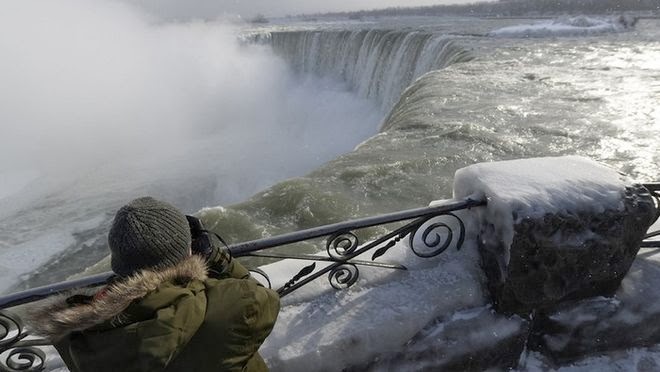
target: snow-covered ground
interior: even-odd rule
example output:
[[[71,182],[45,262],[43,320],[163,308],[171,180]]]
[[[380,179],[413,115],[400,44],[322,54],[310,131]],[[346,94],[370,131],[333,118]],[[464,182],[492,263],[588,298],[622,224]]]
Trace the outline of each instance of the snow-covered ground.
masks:
[[[466,240],[459,251],[453,243],[443,254],[430,258],[420,258],[413,253],[407,239],[401,240],[376,261],[402,264],[408,270],[393,270],[360,265],[358,282],[346,290],[333,290],[326,276],[322,276],[282,299],[282,306],[275,328],[259,351],[273,371],[339,371],[347,368],[378,371],[417,370],[436,367],[484,350],[497,350],[499,344],[527,337],[528,322],[517,316],[504,316],[493,311],[486,290],[486,281],[481,268],[474,227],[476,219],[467,217],[480,207],[458,213],[468,226]],[[587,158],[566,157],[518,160],[474,165],[458,171],[455,180],[455,195],[462,197],[488,198],[487,215],[498,221],[502,229],[511,228],[512,220],[500,217],[517,211],[521,215],[542,215],[546,212],[589,206],[596,212],[618,206],[625,185],[620,174]],[[643,251],[613,299],[598,298],[585,300],[588,305],[592,300],[613,308],[603,322],[611,331],[624,324],[638,324],[640,319],[652,317],[660,311],[645,305],[644,301],[660,299],[660,270],[655,269],[660,261],[658,251]],[[555,370],[576,371],[599,369],[605,371],[633,370],[648,371],[657,370],[660,365],[660,347],[653,346],[646,348],[630,348],[598,354],[586,353],[585,358],[556,368],[540,353],[524,351],[518,365],[521,371]],[[309,265],[309,261],[286,259],[260,268],[269,275],[273,289],[280,287],[302,268]],[[578,327],[590,320],[592,307],[579,305],[569,311],[554,316],[553,320]],[[354,258],[368,260],[373,251]],[[559,346],[563,333],[554,336]],[[450,235],[440,233],[439,237],[451,239]],[[319,261],[317,269],[328,265]]]
[[[261,350],[262,355],[275,371],[308,371],[312,365],[319,371],[338,371],[351,366],[365,364],[384,354],[397,351],[431,321],[443,315],[456,313],[460,310],[484,306],[486,302],[476,247],[469,245],[458,251],[452,250],[432,259],[419,258],[412,253],[406,243],[399,243],[377,261],[403,264],[409,269],[404,271],[365,267],[360,267],[360,277],[354,287],[340,291],[332,289],[325,275],[283,299],[281,311],[274,329]],[[301,267],[309,263],[300,263],[299,267],[286,260],[262,268],[273,278],[274,286],[287,280]]]
[[[577,16],[579,17],[562,18],[530,24],[511,26],[498,29],[490,32],[488,36],[517,38],[522,37],[542,37],[565,36],[583,36],[624,31],[627,27],[632,27],[634,21],[624,17],[616,18],[595,18],[584,16]]]
[[[454,181],[454,197],[459,198],[471,197],[476,200],[487,199],[488,205],[484,208],[480,208],[475,215],[481,221],[489,221],[504,239],[505,246],[510,247],[514,235],[513,226],[525,218],[540,218],[546,214],[572,210],[589,211],[599,214],[608,209],[618,210],[623,207],[621,196],[625,188],[625,177],[611,168],[586,158],[575,156],[536,158],[476,164],[460,169],[456,173]],[[470,225],[475,225],[479,222],[473,221]]]
[[[377,364],[376,370],[418,369],[429,363],[436,366],[440,362],[424,360],[434,347],[444,351],[434,358],[451,358],[445,354],[467,355],[471,350],[456,350],[456,340],[451,347],[433,337],[458,318],[490,318],[480,334],[472,334],[465,329],[463,347],[472,349],[488,347],[519,331],[522,324],[514,318],[483,314],[488,303],[474,231],[468,230],[468,238],[462,251],[449,250],[432,260],[415,257],[407,243],[399,243],[381,260],[401,264],[409,269],[403,272],[361,267],[360,282],[346,291],[333,291],[323,276],[283,300],[283,306],[274,331],[262,348],[263,355],[274,370],[305,371],[313,364],[318,370],[337,371],[353,366],[364,366],[401,351],[411,340],[422,338],[409,352],[427,356],[408,364],[401,358]],[[497,223],[496,229],[507,230],[513,236],[513,215],[539,217],[547,213],[574,209],[599,211],[621,208],[621,197],[625,187],[625,177],[610,168],[585,158],[572,156],[555,158],[541,158],[477,164],[457,171],[454,190],[456,197],[487,198],[489,205],[461,214],[468,226],[478,226],[477,219],[468,216],[477,215]],[[274,288],[281,285],[308,263],[285,260],[262,268],[272,278]],[[529,367],[540,363],[530,360]]]

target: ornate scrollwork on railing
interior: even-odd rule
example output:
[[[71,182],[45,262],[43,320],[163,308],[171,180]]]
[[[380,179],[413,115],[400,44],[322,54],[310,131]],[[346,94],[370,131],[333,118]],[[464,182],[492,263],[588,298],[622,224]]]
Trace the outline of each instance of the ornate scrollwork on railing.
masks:
[[[643,185],[649,192],[654,201],[656,209],[656,213],[655,217],[654,222],[658,220],[659,217],[660,219],[660,183],[651,183],[649,184],[645,184]]]
[[[660,183],[654,183],[650,184],[644,184],[643,186],[649,191],[650,195],[653,199],[655,207],[655,214],[653,222],[654,224],[660,217]],[[648,233],[644,238],[640,246],[643,248],[660,248],[660,240],[656,237],[660,236],[660,230],[656,230]]]
[[[272,289],[272,284],[268,275],[262,270],[258,268],[252,268],[248,270],[250,273],[255,274],[260,277],[264,278],[265,283],[261,282],[267,285],[267,288]]]
[[[4,311],[0,311],[0,350],[4,350],[8,345],[12,345],[26,336],[23,331],[23,326],[18,317],[13,314]]]
[[[400,242],[408,238],[408,245],[414,254],[420,257],[434,257],[454,246],[459,249],[463,242],[465,234],[463,222],[451,212],[484,205],[484,201],[467,199],[447,201],[441,205],[398,212],[338,223],[229,246],[228,250],[233,257],[252,256],[280,259],[286,258],[313,262],[305,266],[277,290],[280,296],[284,296],[326,274],[331,286],[336,289],[344,289],[356,284],[360,276],[359,266],[396,270],[407,270],[404,265],[377,261]],[[50,344],[45,340],[34,338],[26,330],[18,316],[9,312],[0,311],[0,371],[40,371],[45,369],[46,355],[39,347]],[[25,304],[76,288],[100,286],[104,284],[114,276],[109,272],[89,277],[54,284],[0,297],[0,310]],[[325,254],[285,254],[267,251],[267,249],[312,239],[327,237]],[[405,224],[378,238],[361,245],[356,230],[387,224],[401,222]],[[254,276],[264,276],[266,286],[271,286],[270,278],[261,269],[251,269]],[[359,256],[371,252],[371,260],[360,260]]]
[[[43,371],[46,365],[46,356],[43,350],[35,347],[17,347],[9,351],[8,355],[0,360],[0,371],[26,371],[30,372]]]
[[[327,240],[326,249],[329,256],[334,259],[340,260],[351,255],[358,248],[359,244],[359,239],[354,233],[350,232],[339,232],[334,234]]]
[[[42,371],[45,367],[46,356],[44,351],[35,346],[41,346],[49,344],[44,340],[25,340],[28,335],[19,317],[12,313],[5,311],[0,311],[0,371],[4,372],[9,371]]]
[[[437,256],[453,246],[459,250],[465,239],[465,226],[462,220],[451,211],[469,208],[473,205],[464,205],[452,209],[436,211],[421,216],[409,223],[387,234],[360,247],[358,236],[353,231],[342,229],[329,234],[326,244],[327,257],[319,256],[307,256],[303,259],[332,262],[331,264],[316,271],[314,265],[306,266],[282,287],[278,291],[282,297],[315,279],[327,273],[331,286],[336,289],[345,289],[356,283],[359,277],[359,270],[357,265],[365,265],[370,266],[379,265],[383,268],[398,269],[406,269],[400,265],[378,263],[374,262],[407,237],[409,247],[416,256],[423,258],[429,258]],[[355,257],[374,249],[371,259],[371,264],[367,261],[356,261]],[[278,255],[282,258],[301,258],[294,255]],[[371,226],[355,225],[355,229]]]
[[[418,229],[410,233],[409,240],[410,247],[414,254],[422,258],[429,258],[434,257],[442,253],[453,244],[455,245],[457,250],[461,248],[465,238],[465,227],[463,221],[453,213],[448,213],[438,216],[429,218],[419,225]],[[418,243],[415,238],[421,229],[421,238]]]
[[[344,289],[349,287],[356,283],[359,277],[359,271],[356,265],[351,263],[343,263],[335,267],[329,272],[328,279],[332,287],[336,289]]]

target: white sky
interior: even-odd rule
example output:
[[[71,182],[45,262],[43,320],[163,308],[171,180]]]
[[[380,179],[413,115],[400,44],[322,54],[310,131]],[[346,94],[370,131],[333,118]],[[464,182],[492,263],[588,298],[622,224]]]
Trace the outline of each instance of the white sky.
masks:
[[[122,0],[131,3],[140,4],[155,14],[170,18],[213,18],[225,14],[240,14],[245,17],[252,16],[259,13],[269,16],[297,15],[307,13],[384,8],[396,6],[406,7],[413,6],[423,6],[445,4],[472,3],[479,0],[337,0],[209,0]]]

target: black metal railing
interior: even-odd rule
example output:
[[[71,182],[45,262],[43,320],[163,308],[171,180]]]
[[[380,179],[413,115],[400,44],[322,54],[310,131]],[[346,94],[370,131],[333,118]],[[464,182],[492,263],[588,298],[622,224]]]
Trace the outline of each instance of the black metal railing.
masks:
[[[485,200],[463,199],[446,201],[433,206],[342,222],[257,240],[231,245],[227,248],[233,257],[261,257],[279,259],[292,259],[312,261],[276,290],[282,297],[326,274],[332,288],[341,289],[354,285],[359,277],[359,267],[364,266],[396,270],[407,270],[404,265],[376,261],[401,241],[407,239],[407,245],[415,255],[425,258],[437,256],[450,247],[461,248],[465,238],[465,224],[455,212],[485,205]],[[0,297],[0,371],[43,371],[46,366],[46,355],[41,347],[51,345],[49,341],[31,336],[29,330],[25,328],[19,316],[5,309],[40,300],[56,294],[79,288],[103,286],[114,274],[108,272],[80,279],[62,282]],[[272,252],[272,248],[325,237],[325,254],[288,254]],[[380,237],[361,244],[355,231],[375,226],[385,225],[393,223],[403,223],[393,230]],[[654,200],[656,207],[655,221],[660,217],[660,183],[644,184]],[[646,235],[640,247],[659,248],[660,244],[655,238],[660,235],[660,231],[654,231]],[[262,275],[270,285],[270,278],[262,271],[254,268],[253,273]],[[357,257],[368,253],[372,254],[367,261]],[[317,262],[326,263],[318,269]]]
[[[660,183],[651,183],[649,184],[645,184],[643,185],[649,192],[654,200],[656,208],[656,214],[654,220],[654,224],[660,216]],[[660,240],[656,237],[660,236],[660,230],[655,230],[647,233],[642,242],[640,246],[642,248],[660,248]]]
[[[49,341],[39,338],[30,337],[29,331],[25,329],[20,317],[13,313],[2,309],[0,312],[0,371],[42,371],[46,366],[46,355],[44,351],[41,347],[50,345]]]
[[[261,257],[277,259],[292,259],[312,261],[276,290],[283,297],[326,274],[332,288],[343,289],[354,285],[359,277],[359,266],[365,266],[396,270],[407,270],[403,265],[376,261],[401,241],[407,238],[409,247],[415,255],[425,258],[437,256],[450,247],[461,248],[465,238],[465,224],[454,212],[484,205],[486,201],[469,199],[450,200],[431,206],[337,223],[248,242],[231,245],[227,248],[233,257]],[[45,367],[46,359],[44,351],[38,347],[51,344],[46,340],[33,337],[25,328],[19,316],[3,309],[14,307],[43,299],[56,294],[79,288],[102,286],[114,275],[110,272],[88,277],[44,286],[0,297],[0,371],[42,371]],[[325,237],[325,255],[311,254],[286,254],[272,252],[268,249]],[[383,236],[361,245],[356,230],[393,223],[404,223]],[[254,273],[263,276],[270,286],[270,280],[265,272],[253,268]],[[368,260],[356,258],[367,253],[371,254]],[[317,268],[318,261],[327,264]]]

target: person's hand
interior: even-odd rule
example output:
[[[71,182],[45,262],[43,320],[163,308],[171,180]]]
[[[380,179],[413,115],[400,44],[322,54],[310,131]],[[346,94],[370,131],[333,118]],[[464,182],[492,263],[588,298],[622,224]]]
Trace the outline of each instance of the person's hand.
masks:
[[[209,237],[208,233],[202,233],[202,234],[192,239],[191,249],[193,254],[196,254],[202,257],[207,261],[211,255],[213,251],[213,246]]]
[[[208,232],[204,228],[200,220],[194,217],[190,216],[186,216],[187,219],[190,226],[192,239],[191,248],[193,254],[197,254],[207,260],[207,262],[213,251],[213,245],[211,239]]]

